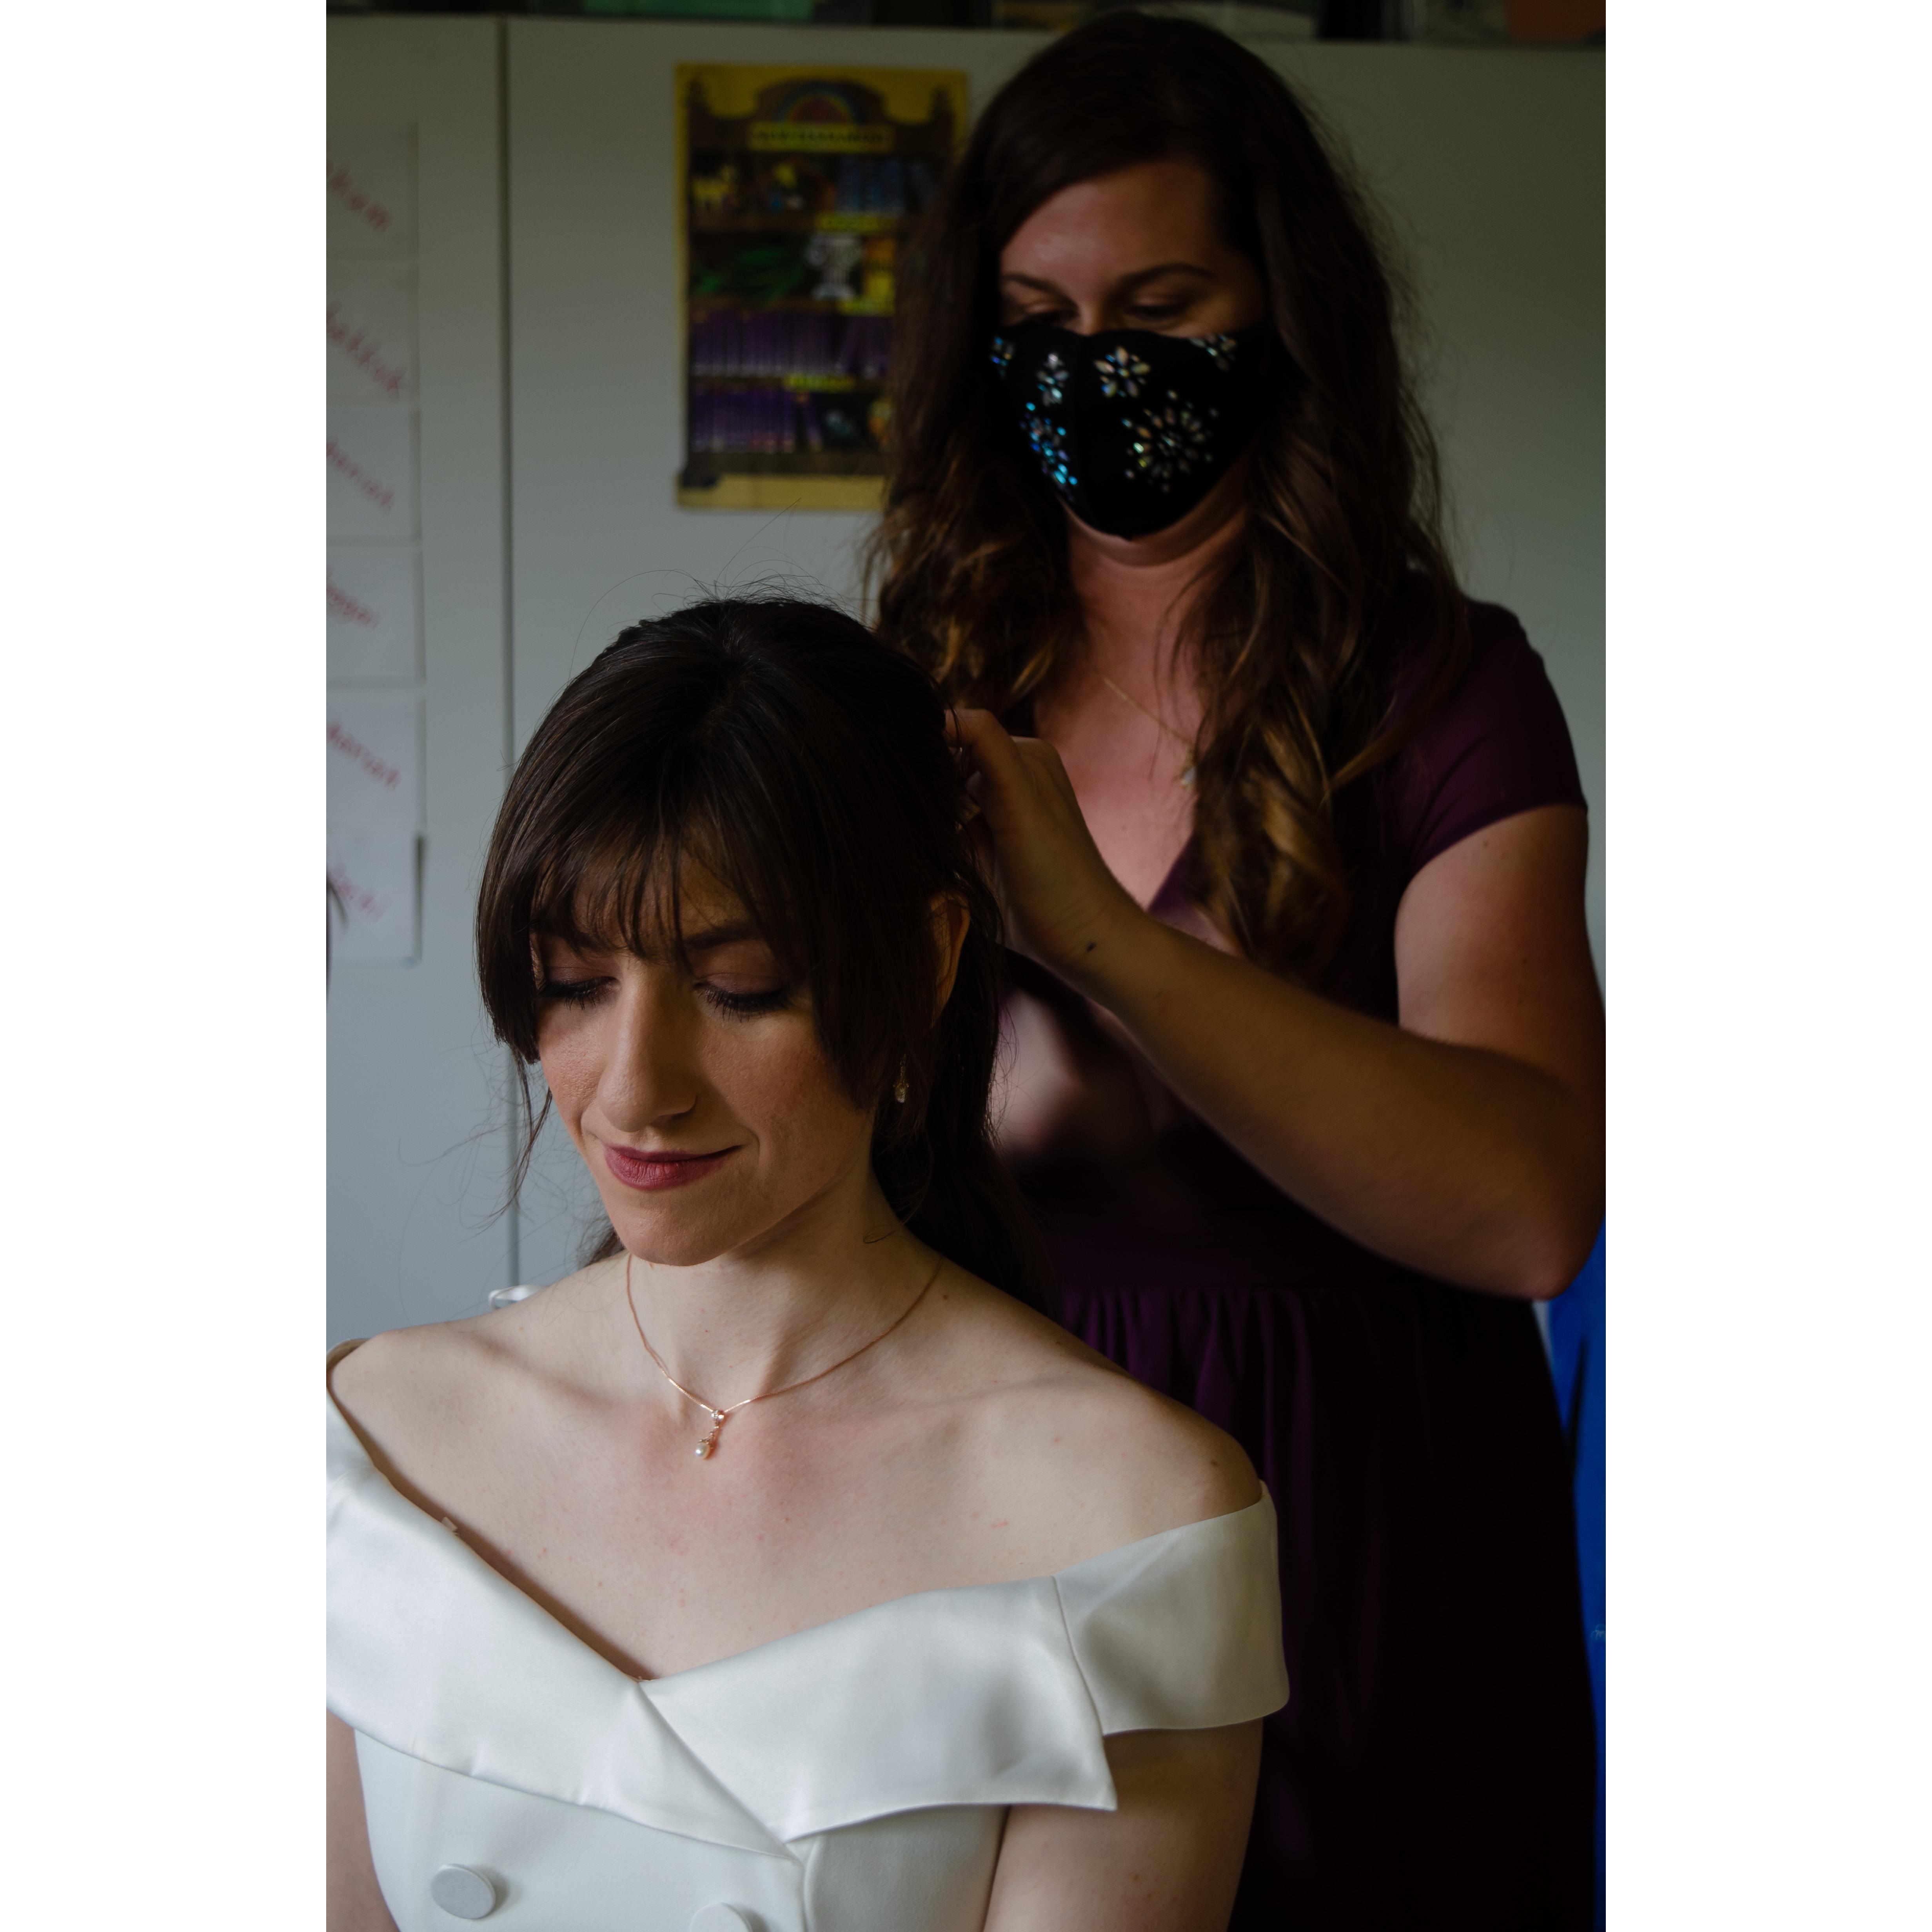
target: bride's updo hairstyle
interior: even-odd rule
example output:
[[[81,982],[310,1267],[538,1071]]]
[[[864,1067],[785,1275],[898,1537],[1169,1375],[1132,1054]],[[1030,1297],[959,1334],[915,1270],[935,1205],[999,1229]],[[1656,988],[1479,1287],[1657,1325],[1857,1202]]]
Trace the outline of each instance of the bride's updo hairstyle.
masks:
[[[1053,1312],[1054,1297],[1043,1247],[992,1147],[988,1112],[1000,1024],[998,913],[969,847],[964,776],[945,736],[945,706],[927,673],[837,610],[798,599],[736,598],[705,602],[627,628],[560,695],[519,760],[494,830],[479,896],[476,938],[482,996],[497,1036],[518,1058],[527,1130],[519,1180],[550,1106],[532,1115],[528,1070],[538,1058],[538,1000],[532,944],[538,935],[650,954],[676,947],[682,868],[693,862],[738,896],[790,982],[808,988],[827,1060],[855,1106],[875,1109],[873,1166],[889,1202],[912,1232],[950,1259],[1034,1307]],[[933,901],[944,896],[963,902],[970,919],[951,997],[937,1012]],[[907,1098],[891,1097],[902,1065]],[[614,1232],[597,1252],[620,1251]]]

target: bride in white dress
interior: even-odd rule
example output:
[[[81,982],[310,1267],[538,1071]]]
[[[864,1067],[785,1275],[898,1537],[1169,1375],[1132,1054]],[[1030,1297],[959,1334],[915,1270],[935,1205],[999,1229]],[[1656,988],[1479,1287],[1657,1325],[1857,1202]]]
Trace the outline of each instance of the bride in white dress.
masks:
[[[1239,1447],[1192,1413],[1146,1390],[1058,1328],[1038,1247],[991,1151],[986,1116],[998,1046],[997,912],[974,864],[963,786],[925,675],[836,611],[764,600],[706,604],[629,630],[565,692],[518,764],[490,846],[477,922],[485,1004],[590,1168],[612,1231],[589,1266],[536,1294],[475,1318],[384,1334],[332,1359],[329,1415],[331,1932],[425,1932],[468,1918],[555,1932],[1222,1932],[1245,1848],[1262,1718],[1284,1702],[1272,1508]]]

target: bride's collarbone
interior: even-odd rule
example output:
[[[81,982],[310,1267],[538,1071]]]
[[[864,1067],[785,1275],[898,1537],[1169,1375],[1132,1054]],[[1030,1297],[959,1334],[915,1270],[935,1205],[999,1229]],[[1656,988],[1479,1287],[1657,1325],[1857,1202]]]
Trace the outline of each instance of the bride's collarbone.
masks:
[[[745,1409],[729,1418],[709,1459],[692,1454],[710,1424],[694,1408],[608,1400],[448,1336],[398,1337],[350,1375],[362,1351],[337,1370],[338,1402],[394,1486],[588,1644],[631,1675],[662,1676],[907,1595],[1052,1574],[1110,1547],[1254,1500],[1253,1478],[1237,1448],[1197,1418],[1133,1384],[1064,1340],[1007,1333],[955,1387],[893,1388],[886,1378]]]
[[[478,1552],[611,1661],[634,1676],[660,1676],[694,1667],[904,1597],[934,1589],[1006,1581],[1063,1566],[1036,1561],[1037,1534],[1025,1534],[1024,1511],[996,1490],[980,1493],[907,1456],[898,1458],[805,1430],[749,1430],[734,1444],[728,1430],[715,1457],[624,1468],[614,1452],[604,1468],[580,1468],[568,1509],[557,1509],[555,1481],[490,1498],[492,1528],[468,1534]]]

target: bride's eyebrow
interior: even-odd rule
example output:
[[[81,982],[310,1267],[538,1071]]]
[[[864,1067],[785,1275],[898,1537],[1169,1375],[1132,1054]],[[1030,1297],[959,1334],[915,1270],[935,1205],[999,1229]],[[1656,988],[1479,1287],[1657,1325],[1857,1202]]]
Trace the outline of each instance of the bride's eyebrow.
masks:
[[[687,956],[748,940],[761,940],[764,935],[747,920],[704,928],[682,937],[682,946]]]

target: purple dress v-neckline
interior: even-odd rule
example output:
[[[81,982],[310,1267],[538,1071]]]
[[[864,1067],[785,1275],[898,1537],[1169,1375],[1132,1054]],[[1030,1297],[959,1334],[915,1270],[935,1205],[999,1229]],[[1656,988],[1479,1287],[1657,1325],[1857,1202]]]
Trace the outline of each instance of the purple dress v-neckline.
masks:
[[[1191,832],[1144,910],[1156,917],[1165,917],[1168,913],[1178,911],[1187,903],[1184,880],[1197,846],[1195,837]]]

